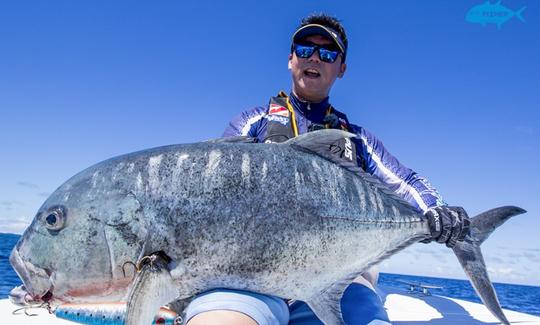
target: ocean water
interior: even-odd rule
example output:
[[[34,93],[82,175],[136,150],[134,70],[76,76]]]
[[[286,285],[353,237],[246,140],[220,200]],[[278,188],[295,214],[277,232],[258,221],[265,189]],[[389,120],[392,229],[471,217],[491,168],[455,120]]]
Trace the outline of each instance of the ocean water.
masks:
[[[430,292],[434,295],[441,295],[474,302],[481,303],[469,282],[465,280],[450,279],[407,275],[381,273],[379,279],[379,283],[383,285],[406,289],[409,287],[401,281],[425,284],[444,287],[441,289],[431,289]],[[540,316],[540,287],[498,283],[494,283],[501,304],[503,308]],[[0,233],[0,299],[6,298],[12,288],[21,284],[21,282],[9,263],[9,254],[19,239],[18,235]]]
[[[9,293],[12,288],[21,284],[21,282],[19,278],[11,266],[9,262],[9,256],[13,248],[16,244],[20,236],[19,235],[9,234],[0,233],[0,299],[7,297]]]
[[[408,285],[400,281],[412,283],[421,283],[427,285],[439,286],[443,289],[431,289],[429,290],[432,295],[438,295],[450,297],[478,303],[482,303],[468,280],[462,280],[441,278],[395,274],[381,273],[379,280],[379,284],[394,287],[408,289]],[[522,312],[529,314],[540,316],[540,287],[499,283],[493,283],[499,299],[501,306],[506,309]]]

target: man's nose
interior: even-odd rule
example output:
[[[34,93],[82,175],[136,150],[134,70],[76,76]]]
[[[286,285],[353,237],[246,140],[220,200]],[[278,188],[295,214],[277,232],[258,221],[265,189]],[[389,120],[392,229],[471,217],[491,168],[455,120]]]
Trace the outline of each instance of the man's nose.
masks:
[[[308,59],[308,61],[313,62],[319,63],[321,62],[320,59],[319,54],[318,50],[319,52],[318,48],[317,50],[313,52],[313,53]]]

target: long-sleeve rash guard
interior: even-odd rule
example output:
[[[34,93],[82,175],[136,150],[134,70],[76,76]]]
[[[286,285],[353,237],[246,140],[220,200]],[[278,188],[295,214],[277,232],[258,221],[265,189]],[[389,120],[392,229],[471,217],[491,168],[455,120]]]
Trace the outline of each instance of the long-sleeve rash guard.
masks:
[[[349,130],[358,136],[351,139],[356,145],[357,160],[360,166],[365,166],[365,171],[375,176],[399,196],[423,213],[435,206],[446,205],[437,191],[425,178],[403,165],[392,155],[386,150],[382,142],[367,130],[362,127],[349,123]],[[268,106],[258,106],[243,112],[234,118],[224,132],[223,136],[246,136],[258,138],[259,142],[263,142],[268,122]],[[300,101],[292,93],[289,98],[295,112],[299,134],[306,133],[312,123],[322,124],[329,104],[328,98],[319,103],[308,103]],[[338,117],[346,119],[345,115],[338,111],[333,111]]]

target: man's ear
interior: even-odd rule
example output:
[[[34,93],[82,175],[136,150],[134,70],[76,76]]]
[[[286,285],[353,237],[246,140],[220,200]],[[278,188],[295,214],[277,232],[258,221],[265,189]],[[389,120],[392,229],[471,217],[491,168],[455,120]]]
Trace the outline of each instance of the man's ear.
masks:
[[[338,75],[338,78],[342,78],[345,72],[347,67],[346,63],[342,63],[340,67],[340,71]]]
[[[292,68],[292,61],[293,55],[291,54],[293,53],[289,54],[288,59],[288,69],[291,70]]]

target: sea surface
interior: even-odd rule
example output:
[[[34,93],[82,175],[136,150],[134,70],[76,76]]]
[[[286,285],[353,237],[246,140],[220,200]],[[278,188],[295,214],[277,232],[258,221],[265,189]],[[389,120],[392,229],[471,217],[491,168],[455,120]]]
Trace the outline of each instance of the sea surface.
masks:
[[[441,295],[474,302],[481,303],[479,299],[468,281],[462,280],[395,274],[381,273],[379,279],[379,284],[399,288],[408,289],[408,285],[402,282],[421,283],[427,285],[439,286],[443,289],[431,289],[430,292],[434,295]],[[540,287],[498,283],[494,283],[501,304],[503,308],[540,316]],[[12,249],[17,242],[20,236],[11,234],[6,234],[0,233],[0,299],[7,298],[9,293],[12,288],[21,284],[21,282],[9,263],[9,256]]]

